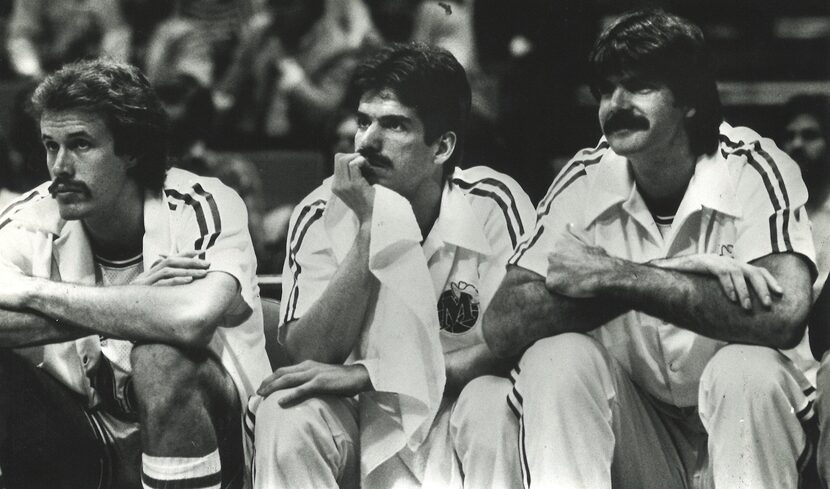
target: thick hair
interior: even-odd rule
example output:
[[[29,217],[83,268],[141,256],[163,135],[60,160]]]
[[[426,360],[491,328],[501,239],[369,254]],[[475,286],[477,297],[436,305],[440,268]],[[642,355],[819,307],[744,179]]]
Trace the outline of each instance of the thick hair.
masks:
[[[800,94],[794,96],[787,100],[782,109],[783,113],[782,121],[785,125],[788,124],[799,115],[805,114],[814,118],[819,125],[822,135],[829,144],[830,142],[830,96],[822,94]]]
[[[714,153],[718,144],[719,126],[723,119],[722,108],[716,84],[713,61],[701,30],[688,20],[661,10],[642,10],[623,15],[605,30],[597,40],[589,56],[590,70],[590,84],[595,96],[599,93],[598,88],[614,76],[637,76],[665,83],[673,93],[678,103],[695,109],[695,113],[687,123],[691,149],[696,156]]]
[[[471,89],[464,69],[452,54],[443,49],[419,43],[393,44],[382,49],[359,65],[352,81],[352,89],[359,97],[373,91],[390,90],[396,95],[402,104],[413,109],[424,125],[424,140],[430,145],[449,130],[456,134],[456,146],[450,158],[444,163],[443,174],[446,179],[462,161],[471,104]]]
[[[135,66],[106,59],[96,59],[68,64],[44,79],[37,87],[31,99],[31,111],[36,120],[40,120],[45,113],[72,111],[81,111],[102,116],[112,134],[115,153],[119,156],[130,156],[136,158],[137,163],[130,171],[131,176],[144,188],[153,191],[162,190],[168,164],[168,118],[159,98],[146,77]]]

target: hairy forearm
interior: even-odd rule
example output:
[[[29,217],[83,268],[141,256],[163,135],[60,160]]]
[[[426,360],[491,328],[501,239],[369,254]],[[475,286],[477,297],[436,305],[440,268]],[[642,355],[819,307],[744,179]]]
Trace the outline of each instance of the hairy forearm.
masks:
[[[56,320],[83,325],[91,331],[110,337],[137,341],[166,343],[188,347],[203,347],[208,344],[222,316],[238,292],[235,279],[224,273],[211,273],[206,277],[190,284],[171,287],[160,287],[137,285],[95,287],[41,280],[35,282],[27,298],[26,306]]]
[[[567,332],[587,332],[604,324],[627,310],[617,301],[597,298],[574,299],[551,292],[546,288],[544,278],[534,272],[511,266],[505,279],[491,303],[484,317],[484,335],[487,343],[494,353],[500,357],[507,357],[520,354],[522,350],[541,338]]]
[[[451,352],[445,355],[445,364],[446,376],[445,395],[458,395],[467,384],[476,377],[487,375],[496,375],[505,376],[514,362],[515,358],[503,359],[498,357],[490,351],[486,344],[479,344]]]
[[[58,321],[33,311],[17,311],[0,309],[0,348],[17,348],[69,341],[89,335],[91,332],[82,328]]]
[[[344,362],[359,340],[369,302],[378,286],[377,281],[369,270],[369,256],[370,224],[361,226],[350,250],[322,295],[308,311],[300,318],[286,326],[285,346],[290,358],[295,363],[305,360],[312,360],[325,363],[338,364]]]
[[[785,292],[782,296],[773,298],[771,307],[765,307],[751,288],[752,308],[748,310],[726,296],[715,277],[663,269],[645,264],[637,264],[620,260],[617,268],[609,273],[600,294],[604,297],[624,303],[632,309],[639,310],[668,322],[708,337],[729,342],[749,343],[778,348],[789,348],[794,346],[802,336],[810,301],[809,274],[803,261],[794,255],[783,255],[778,257],[768,257],[755,262],[760,266],[767,267],[780,282]]]

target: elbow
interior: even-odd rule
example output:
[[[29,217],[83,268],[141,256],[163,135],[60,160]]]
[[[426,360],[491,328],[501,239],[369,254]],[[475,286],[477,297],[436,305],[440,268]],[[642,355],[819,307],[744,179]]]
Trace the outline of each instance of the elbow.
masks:
[[[776,326],[772,328],[771,346],[784,350],[796,347],[802,339],[806,328],[809,304],[798,304],[788,308],[785,314],[779,315]]]
[[[175,319],[173,327],[177,342],[182,346],[191,349],[203,349],[207,348],[213,338],[218,320],[217,318],[210,318],[203,314],[196,308],[183,308]]]

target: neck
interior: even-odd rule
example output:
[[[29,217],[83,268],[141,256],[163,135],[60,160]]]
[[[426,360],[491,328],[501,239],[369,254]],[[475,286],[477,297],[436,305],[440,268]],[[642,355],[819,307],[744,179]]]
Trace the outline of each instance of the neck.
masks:
[[[670,215],[674,213],[682,200],[694,172],[697,158],[693,155],[687,142],[683,141],[671,145],[660,151],[653,151],[647,154],[629,156],[629,163],[640,194],[649,206],[652,211],[662,215]]]
[[[424,240],[429,233],[440,212],[443,187],[443,182],[440,180],[437,182],[431,180],[420,187],[412,198],[409,199],[417,222]]]
[[[143,216],[144,199],[142,189],[136,185],[128,185],[119,199],[119,204],[101,215],[91,216],[83,220],[83,225],[88,235],[95,254],[113,260],[132,258],[141,252],[143,244],[144,227]]]

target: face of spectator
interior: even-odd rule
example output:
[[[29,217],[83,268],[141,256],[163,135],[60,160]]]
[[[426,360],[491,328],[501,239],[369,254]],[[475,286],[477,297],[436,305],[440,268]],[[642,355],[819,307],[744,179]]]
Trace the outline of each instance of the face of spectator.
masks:
[[[135,165],[135,158],[115,155],[113,137],[102,116],[81,111],[70,111],[63,112],[47,112],[42,116],[40,124],[43,144],[45,148],[48,170],[53,181],[50,192],[58,204],[61,217],[67,220],[101,218],[124,206],[122,198],[128,185],[137,185],[128,175],[128,169]]]
[[[354,147],[355,136],[358,129],[357,120],[353,117],[347,117],[340,122],[336,127],[332,153],[350,153],[354,152],[355,146]]]
[[[819,122],[812,116],[807,114],[800,114],[794,118],[786,125],[783,145],[783,150],[791,156],[799,165],[805,175],[815,171],[820,165],[828,165],[828,142],[825,138]]]
[[[665,83],[625,76],[612,78],[599,88],[599,120],[604,134],[613,150],[618,154],[629,157],[665,154],[672,151],[676,144],[689,144],[685,126],[685,118],[694,114],[689,108],[678,105],[673,93]]]
[[[357,113],[357,132],[355,138],[355,147],[367,160],[371,166],[365,170],[364,175],[371,184],[378,183],[410,199],[417,194],[422,185],[436,178],[440,181],[441,165],[446,158],[436,157],[439,152],[439,141],[429,145],[425,141],[423,124],[413,108],[403,105],[392,91],[382,90],[378,92],[369,92],[361,98]]]

